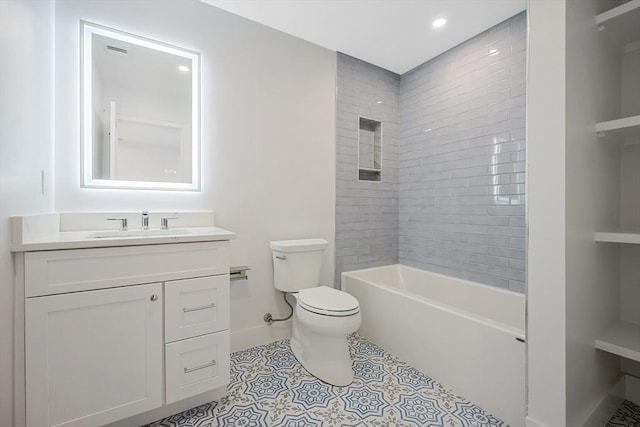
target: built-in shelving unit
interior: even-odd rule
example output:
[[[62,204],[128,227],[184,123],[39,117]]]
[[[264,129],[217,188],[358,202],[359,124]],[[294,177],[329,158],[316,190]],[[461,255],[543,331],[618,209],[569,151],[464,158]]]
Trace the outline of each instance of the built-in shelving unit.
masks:
[[[600,14],[596,18],[596,23],[601,31],[606,32],[610,40],[619,46],[623,46],[629,43],[637,42],[640,38],[640,5],[640,0],[631,0],[617,7]]]
[[[640,361],[640,325],[628,322],[620,321],[609,328],[602,333],[595,343],[596,348],[611,353],[636,361]]]
[[[634,232],[614,231],[612,232],[595,232],[595,240],[598,242],[618,243],[629,244],[640,244],[640,232]]]
[[[640,16],[640,15],[634,16],[633,17],[633,13],[640,13],[640,0],[631,0],[619,6],[597,15],[596,19],[596,23],[599,25],[607,23],[611,23],[611,21],[619,20],[624,21],[635,17],[636,18]],[[616,26],[617,25],[621,25],[621,22],[617,22]]]
[[[638,248],[630,245],[640,245],[640,232],[637,221],[640,203],[637,191],[640,164],[638,152],[640,141],[640,104],[636,101],[640,92],[640,75],[634,67],[640,51],[640,0],[631,0],[596,16],[596,22],[603,41],[602,48],[606,49],[607,61],[617,56],[620,60],[620,80],[605,79],[603,83],[611,94],[620,94],[620,110],[607,110],[609,117],[599,117],[608,120],[595,123],[595,132],[602,141],[620,142],[620,190],[621,206],[618,230],[608,230],[594,233],[595,242],[622,244],[619,249],[621,278],[619,284],[611,284],[614,292],[620,292],[620,299],[638,294],[632,289],[639,284],[629,278],[636,277],[640,261],[637,257]],[[621,307],[617,317],[621,319],[597,336],[595,340],[595,348],[640,363],[640,327],[636,313],[629,312],[629,304],[625,304],[627,308]],[[611,101],[604,99],[605,105]]]
[[[599,136],[607,136],[612,134],[623,137],[634,137],[640,136],[640,115],[613,120],[596,123],[596,131]],[[637,24],[640,26],[640,19]]]

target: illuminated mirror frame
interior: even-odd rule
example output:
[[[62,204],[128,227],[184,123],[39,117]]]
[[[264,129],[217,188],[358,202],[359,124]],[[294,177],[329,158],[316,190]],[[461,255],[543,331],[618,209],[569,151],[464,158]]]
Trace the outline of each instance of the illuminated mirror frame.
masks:
[[[81,130],[81,187],[89,188],[136,189],[183,191],[200,191],[200,149],[200,57],[199,53],[160,42],[87,22],[81,21]],[[182,57],[191,61],[192,79],[192,160],[191,183],[182,183],[94,179],[92,168],[92,48],[92,38],[94,34],[104,36]]]

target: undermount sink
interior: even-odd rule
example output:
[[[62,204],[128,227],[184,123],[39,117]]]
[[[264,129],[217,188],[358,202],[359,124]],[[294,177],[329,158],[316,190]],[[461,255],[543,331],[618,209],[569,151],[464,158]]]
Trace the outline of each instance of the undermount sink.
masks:
[[[111,238],[124,237],[165,236],[169,236],[190,234],[191,230],[177,228],[175,229],[161,229],[139,230],[132,230],[122,231],[114,230],[93,232],[88,235],[88,238]]]

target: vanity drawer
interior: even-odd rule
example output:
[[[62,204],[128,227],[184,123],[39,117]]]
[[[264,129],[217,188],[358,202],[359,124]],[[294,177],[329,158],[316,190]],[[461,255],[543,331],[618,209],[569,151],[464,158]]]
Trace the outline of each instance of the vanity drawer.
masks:
[[[230,379],[230,337],[229,330],[166,344],[165,354],[166,372],[166,404],[171,403],[227,385]]]
[[[165,282],[165,342],[170,342],[223,330],[229,329],[229,274],[211,276]]]
[[[55,294],[155,282],[192,277],[229,273],[229,244],[226,240],[218,242],[206,242],[100,248],[29,252],[25,254],[25,289],[26,297]]]

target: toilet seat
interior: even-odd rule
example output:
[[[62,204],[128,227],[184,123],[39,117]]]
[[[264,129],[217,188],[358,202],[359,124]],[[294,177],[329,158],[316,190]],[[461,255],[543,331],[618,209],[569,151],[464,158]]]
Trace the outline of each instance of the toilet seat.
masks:
[[[297,295],[297,305],[310,312],[322,315],[336,317],[349,316],[359,313],[359,304],[356,298],[345,292],[326,286],[319,286],[317,287],[301,290]]]

